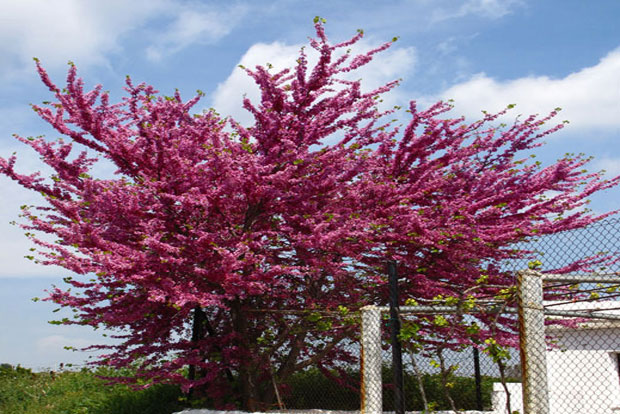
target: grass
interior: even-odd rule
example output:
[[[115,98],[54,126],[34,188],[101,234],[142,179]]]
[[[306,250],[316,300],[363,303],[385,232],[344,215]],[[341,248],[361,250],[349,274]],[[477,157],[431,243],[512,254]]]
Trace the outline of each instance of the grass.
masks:
[[[178,387],[170,385],[156,385],[145,390],[136,391],[125,385],[108,385],[97,376],[116,376],[118,372],[101,369],[93,371],[85,369],[78,371],[44,372],[35,373],[28,369],[2,364],[0,368],[0,414],[169,414],[180,411],[189,406],[197,408],[212,406],[207,400],[195,399],[188,401]],[[286,406],[291,409],[312,408],[351,410],[359,410],[360,392],[355,389],[346,389],[330,381],[316,367],[295,374],[282,389]],[[452,385],[450,392],[458,409],[475,409],[474,378],[454,376],[451,381]],[[428,400],[434,402],[435,409],[447,409],[439,375],[425,374],[423,379]],[[422,404],[414,377],[405,376],[405,389],[409,409],[422,409]],[[483,405],[490,408],[492,384],[499,379],[491,377],[483,377],[482,385]],[[391,411],[392,389],[388,385],[384,391],[384,408]],[[355,386],[359,380],[359,370],[349,372],[351,385]],[[384,369],[384,384],[391,383],[391,375],[388,369]]]
[[[35,373],[28,369],[3,364],[0,368],[0,413],[5,414],[140,414],[169,414],[184,409],[180,400],[182,393],[177,387],[166,385],[157,385],[145,390],[136,391],[124,385],[107,386],[97,375],[104,375],[103,370],[93,372],[89,370]]]

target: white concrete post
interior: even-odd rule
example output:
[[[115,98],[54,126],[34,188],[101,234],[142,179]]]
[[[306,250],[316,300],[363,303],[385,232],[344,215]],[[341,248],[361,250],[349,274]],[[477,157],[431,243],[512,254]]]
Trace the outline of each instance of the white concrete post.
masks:
[[[361,308],[362,316],[362,341],[362,391],[361,414],[382,414],[382,359],[381,336],[381,308],[374,306],[366,306]]]
[[[543,299],[543,274],[529,270],[518,272],[518,301],[520,344],[522,371],[523,407],[526,414],[549,414],[549,409],[545,333]]]

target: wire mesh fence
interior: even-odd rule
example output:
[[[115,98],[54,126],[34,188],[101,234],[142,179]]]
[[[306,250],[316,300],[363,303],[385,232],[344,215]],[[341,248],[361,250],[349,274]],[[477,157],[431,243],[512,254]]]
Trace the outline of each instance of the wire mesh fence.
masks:
[[[456,317],[449,307],[436,306],[432,312],[413,312],[405,306],[400,307],[401,336],[403,355],[403,398],[406,412],[459,412],[563,414],[576,413],[620,413],[620,279],[620,219],[609,219],[585,228],[524,241],[518,248],[532,252],[527,258],[506,262],[505,269],[514,273],[516,288],[518,271],[530,267],[535,262],[537,282],[534,288],[540,299],[519,295],[521,314],[517,313],[517,300],[497,310],[496,302],[487,310],[477,307]],[[337,345],[348,357],[341,362],[329,352],[323,359],[296,372],[285,380],[274,380],[281,402],[272,408],[287,412],[312,409],[370,413],[397,411],[395,394],[396,384],[391,357],[390,320],[387,309],[370,306],[356,316],[357,330]],[[497,338],[511,333],[515,339],[496,342],[492,335],[481,341],[454,341],[449,328],[457,319],[463,329],[475,325],[479,312],[486,312],[485,319],[492,310],[501,319],[505,330],[498,331]],[[530,309],[541,324],[536,328],[541,340],[538,345],[526,347],[526,341],[533,339],[519,329],[519,322],[528,323],[523,311]],[[433,335],[423,329],[428,324],[446,324],[441,335]],[[564,279],[553,278],[556,272],[567,275]],[[416,326],[415,335],[410,335],[412,326]]]
[[[366,331],[358,338],[353,338],[344,345],[348,352],[358,358],[339,364],[316,364],[296,373],[285,382],[276,384],[282,399],[282,408],[274,405],[273,409],[289,412],[300,410],[332,410],[370,413],[391,412],[395,411],[394,393],[395,389],[389,333],[389,322],[384,309],[373,306],[365,326]],[[505,387],[509,387],[512,395],[513,383],[519,383],[521,374],[518,349],[509,350],[502,371],[491,355],[470,345],[443,349],[432,348],[420,349],[412,341],[402,341],[403,355],[404,403],[407,411],[424,411],[429,412],[461,410],[472,411],[493,411],[495,406],[506,404]],[[411,315],[403,314],[401,318],[405,328],[413,320]]]
[[[582,413],[587,414],[620,412],[620,381],[618,359],[620,352],[620,314],[617,309],[618,303],[600,302],[595,304],[600,308],[617,308],[608,312],[617,316],[619,320],[608,320],[597,318],[579,318],[579,322],[567,326],[559,325],[546,328],[550,345],[546,351],[549,405],[549,413]]]
[[[499,348],[491,340],[481,343],[463,343],[447,336],[427,335],[423,338],[411,339],[401,335],[403,352],[403,398],[405,411],[432,412],[502,412],[503,408],[510,406],[513,395],[519,394],[521,377],[520,361],[518,348]],[[390,328],[388,319],[379,315],[386,314],[388,308],[369,307],[362,309],[363,331],[362,339],[363,349],[363,394],[362,413],[398,412],[398,405],[395,397],[396,383],[390,356],[391,349],[385,334]],[[409,306],[400,308],[403,333],[412,325],[422,324],[426,321],[448,320],[456,309],[444,306]],[[469,315],[468,323],[472,322],[476,315]],[[501,358],[496,352],[502,349]]]
[[[314,311],[308,314],[300,313],[293,317],[309,321],[314,328],[311,336],[305,334],[301,331],[297,333],[298,337],[310,338],[304,347],[299,347],[299,359],[313,362],[302,364],[303,368],[284,378],[280,374],[291,358],[290,353],[284,352],[276,365],[282,368],[273,372],[273,382],[266,385],[275,388],[279,399],[278,404],[272,407],[285,412],[316,409],[327,410],[353,411],[360,410],[361,356],[359,315]],[[354,328],[336,331],[336,336],[333,329],[344,326]],[[324,355],[320,358],[313,358],[311,353]]]
[[[404,356],[405,404],[407,411],[424,411],[429,412],[438,411],[494,411],[496,406],[506,406],[504,386],[511,388],[511,383],[519,383],[521,379],[518,353],[513,351],[509,363],[502,374],[496,362],[487,354],[472,346],[466,346],[456,350],[448,350],[414,353],[409,352]],[[383,411],[395,411],[391,403],[393,391],[390,382],[390,372],[385,376],[387,383],[384,392]]]
[[[539,314],[545,321],[544,336],[540,335],[544,345],[529,348],[522,344],[531,338],[521,333],[521,351],[531,366],[525,371],[523,402],[515,407],[520,413],[537,412],[556,414],[573,413],[607,413],[620,412],[620,380],[618,360],[620,349],[620,304],[618,290],[620,286],[620,266],[618,262],[620,246],[620,219],[609,219],[582,229],[560,233],[528,242],[546,274],[540,274],[540,292],[538,302],[525,301],[523,309],[541,308]],[[553,274],[559,270],[570,270],[573,263],[580,263],[580,269],[561,275]],[[540,367],[543,362],[546,369],[542,377]]]
[[[519,343],[504,355],[503,368],[498,368],[497,359],[493,360],[495,369],[481,385],[474,384],[477,388],[474,399],[466,396],[473,394],[459,389],[467,375],[461,376],[465,352],[461,345],[460,352],[453,350],[437,355],[438,346],[426,346],[413,357],[421,361],[410,362],[416,381],[406,381],[406,394],[410,396],[406,409],[431,411],[435,409],[460,410],[474,409],[500,413],[603,413],[620,412],[620,320],[609,320],[613,318],[620,319],[620,266],[618,262],[620,241],[620,220],[612,218],[585,228],[525,241],[518,248],[531,251],[529,257],[505,264],[516,274],[518,270],[527,269],[534,262],[541,271],[569,273],[569,277],[562,279],[542,275],[534,285],[538,298],[521,297],[521,314],[515,319],[528,324],[530,331],[538,329],[538,345],[532,346],[537,336],[520,331]],[[424,399],[423,394],[415,389],[415,383],[422,384],[429,375],[434,375],[442,390],[439,395]],[[390,409],[391,389],[383,389],[383,409]],[[454,362],[448,362],[448,352],[461,356]],[[520,355],[524,355],[525,372],[522,376]],[[532,309],[538,311],[528,317],[522,315]],[[527,296],[531,286],[517,296]],[[421,367],[428,367],[422,375]],[[542,364],[545,368],[543,372],[539,369]]]
[[[528,413],[560,414],[565,413],[609,413],[620,412],[620,302],[598,299],[585,305],[581,303],[536,302],[532,301],[523,305],[538,311],[546,325],[540,329],[525,317],[521,321],[530,327],[520,332],[520,348],[507,348],[499,360],[490,350],[488,343],[479,347],[465,346],[449,347],[449,340],[442,344],[420,348],[412,344],[402,343],[406,353],[404,361],[404,390],[406,411],[434,412],[438,411],[457,412],[472,410],[499,414]],[[385,350],[369,344],[371,353],[381,353],[382,368],[379,375],[375,366],[374,380],[365,385],[365,413],[377,413],[394,410],[394,389],[389,365],[389,356]],[[373,359],[365,357],[369,351],[364,349],[364,370],[373,370],[365,365]],[[544,279],[544,275],[532,271],[532,276]],[[539,341],[531,329],[539,329]],[[375,384],[379,377],[382,385]],[[384,322],[382,329],[388,329]]]

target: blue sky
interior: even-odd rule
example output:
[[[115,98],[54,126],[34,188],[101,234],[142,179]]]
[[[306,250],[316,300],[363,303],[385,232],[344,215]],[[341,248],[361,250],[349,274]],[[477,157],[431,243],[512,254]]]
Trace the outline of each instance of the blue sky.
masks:
[[[100,83],[118,99],[126,75],[153,85],[166,95],[178,88],[187,99],[198,89],[207,93],[203,105],[248,122],[239,104],[243,92],[256,97],[256,91],[236,65],[274,64],[277,68],[293,65],[298,51],[313,33],[312,20],[316,14],[327,19],[327,36],[336,41],[351,37],[360,27],[366,35],[360,47],[365,49],[399,36],[395,46],[360,74],[369,88],[397,78],[403,78],[402,86],[387,98],[390,103],[406,104],[412,98],[425,105],[440,99],[455,98],[455,113],[475,120],[483,109],[493,111],[515,102],[517,106],[511,115],[549,112],[557,106],[564,108],[559,118],[571,121],[566,129],[549,138],[537,154],[542,162],[551,162],[567,152],[584,152],[595,157],[591,170],[607,169],[609,176],[620,174],[620,51],[620,2],[609,0],[587,2],[580,0],[417,0],[401,1],[297,0],[255,1],[107,0],[0,0],[0,155],[7,156],[17,150],[23,171],[39,170],[38,160],[11,137],[14,132],[24,136],[50,133],[48,127],[34,115],[27,105],[51,99],[35,73],[32,57],[39,57],[54,79],[62,84],[69,60],[74,61],[88,86]],[[49,325],[46,321],[59,317],[52,304],[30,301],[68,274],[63,269],[39,267],[23,258],[31,247],[19,229],[7,223],[17,218],[21,204],[36,204],[39,198],[0,176],[3,201],[0,205],[0,334],[0,361],[36,368],[56,368],[60,362],[82,364],[87,355],[62,350],[64,346],[80,346],[102,342],[101,331]],[[615,189],[592,198],[592,209],[601,212],[620,208],[620,190]]]

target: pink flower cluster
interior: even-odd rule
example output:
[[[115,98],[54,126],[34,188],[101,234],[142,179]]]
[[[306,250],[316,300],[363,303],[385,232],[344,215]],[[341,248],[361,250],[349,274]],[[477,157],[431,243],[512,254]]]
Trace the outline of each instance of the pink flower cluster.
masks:
[[[260,102],[245,100],[244,107],[254,115],[254,124],[247,128],[210,110],[197,115],[191,111],[201,96],[183,102],[181,95],[162,96],[152,87],[127,80],[127,97],[114,104],[100,86],[87,92],[71,66],[64,90],[55,85],[37,61],[38,74],[56,98],[54,103],[33,108],[69,142],[16,137],[36,151],[55,174],[48,178],[15,172],[15,156],[0,160],[0,172],[46,198],[43,206],[23,209],[24,228],[39,248],[38,259],[42,264],[61,266],[79,276],[65,279],[72,289],[54,288],[48,299],[76,310],[75,319],[64,322],[116,330],[119,344],[93,347],[110,351],[97,363],[120,367],[134,366],[139,383],[176,382],[188,389],[204,387],[216,399],[237,391],[245,407],[274,398],[269,377],[283,383],[295,371],[316,363],[329,366],[352,358],[342,344],[357,334],[357,326],[346,321],[362,305],[386,303],[385,261],[397,260],[403,298],[421,301],[441,297],[461,301],[498,296],[514,282],[500,264],[528,254],[512,246],[525,238],[584,226],[601,218],[580,210],[589,195],[619,183],[582,170],[588,159],[576,155],[545,167],[521,154],[540,145],[540,139],[563,126],[545,128],[557,112],[542,118],[532,116],[505,127],[496,126],[497,113],[472,123],[449,117],[450,103],[440,102],[422,111],[412,101],[406,114],[398,109],[379,110],[377,97],[397,86],[397,80],[371,92],[362,92],[361,83],[343,75],[369,62],[390,43],[356,57],[343,52],[363,35],[336,45],[329,43],[320,22],[310,46],[319,52],[318,62],[310,67],[303,49],[294,68],[275,73],[264,67],[246,70],[261,88]],[[508,344],[515,338],[509,322],[492,317],[475,332],[465,326],[449,328],[451,337],[463,342],[491,337]],[[118,168],[113,178],[94,178],[92,168],[102,158]],[[447,329],[440,323],[422,327],[439,335]],[[54,235],[56,243],[40,241],[38,232]],[[190,364],[194,372],[188,379],[181,370]],[[407,118],[403,127],[388,119]],[[75,154],[74,144],[89,149]]]

